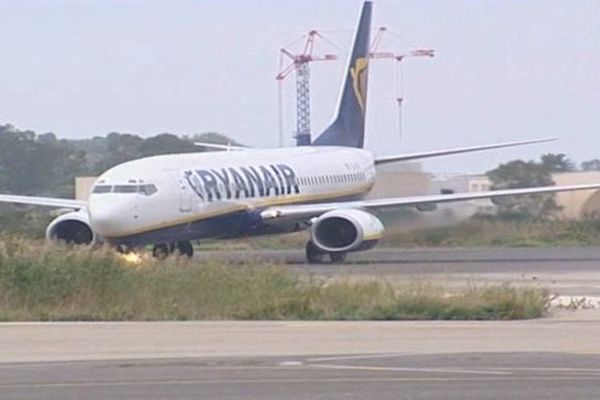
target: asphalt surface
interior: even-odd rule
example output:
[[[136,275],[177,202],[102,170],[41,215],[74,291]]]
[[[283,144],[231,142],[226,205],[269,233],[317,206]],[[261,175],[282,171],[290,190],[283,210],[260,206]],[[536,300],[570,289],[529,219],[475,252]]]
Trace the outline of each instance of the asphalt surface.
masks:
[[[428,249],[376,249],[371,251],[348,254],[347,262],[340,264],[325,263],[319,264],[307,264],[303,252],[298,250],[222,251],[197,252],[196,258],[208,260],[212,259],[236,262],[250,261],[281,263],[295,271],[327,277],[352,276],[376,276],[394,280],[426,279],[440,281],[445,285],[461,286],[475,284],[494,284],[508,282],[515,285],[535,285],[546,288],[558,295],[583,296],[600,296],[600,247],[553,247],[551,248],[480,248],[470,249],[450,248]]]
[[[303,251],[295,250],[236,250],[195,252],[198,259],[212,259],[245,262],[249,260],[264,262],[283,263],[316,273],[331,274],[342,272],[358,273],[363,272],[388,274],[462,272],[484,273],[533,271],[564,272],[575,269],[581,271],[597,271],[600,260],[600,247],[551,247],[547,248],[476,248],[472,249],[450,248],[420,249],[379,249],[349,254],[346,263],[334,264],[327,262],[320,264],[307,264]]]
[[[0,399],[377,399],[599,399],[600,392],[600,308],[576,311],[555,310],[549,318],[526,321],[386,321],[308,322],[232,321],[108,323],[0,323]],[[345,265],[328,264],[306,265],[302,252],[205,252],[196,257],[203,258],[281,262],[295,271],[323,276],[381,276],[387,279],[436,279],[446,284],[467,285],[480,282],[507,282],[547,287],[559,294],[590,296],[600,294],[600,248],[550,248],[546,249],[484,249],[382,250],[352,255]]]
[[[374,355],[325,357],[267,358],[186,359],[154,361],[137,361],[87,362],[4,365],[0,367],[0,399],[38,399],[42,400],[83,399],[341,399],[438,399],[442,400],[477,399],[597,399],[600,392],[600,356],[516,353],[466,353],[446,356]]]

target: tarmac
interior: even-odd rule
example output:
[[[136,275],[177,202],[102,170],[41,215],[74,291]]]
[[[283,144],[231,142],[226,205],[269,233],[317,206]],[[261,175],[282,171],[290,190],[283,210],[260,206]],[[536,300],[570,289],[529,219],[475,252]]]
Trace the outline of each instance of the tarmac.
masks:
[[[483,248],[383,249],[349,254],[346,263],[340,264],[323,263],[319,264],[306,264],[303,252],[298,250],[222,251],[212,251],[197,254],[198,259],[209,259],[227,260],[232,262],[254,260],[258,262],[273,262],[285,264],[293,271],[327,277],[379,277],[391,280],[407,281],[416,280],[437,281],[445,286],[460,286],[478,284],[498,284],[507,282],[513,285],[538,286],[549,289],[553,294],[564,296],[575,296],[600,297],[600,247],[550,247],[546,248]]]
[[[235,321],[92,323],[0,323],[0,399],[193,399],[571,399],[598,399],[600,392],[600,309],[591,307],[577,310],[554,309],[549,318],[521,321],[320,321]],[[555,282],[555,287],[567,296],[586,296],[599,292],[600,248],[566,248],[562,249],[495,249],[492,253],[485,250],[381,251],[350,259],[348,266],[330,265],[308,266],[299,262],[300,253],[281,254],[290,268],[322,275],[379,273],[383,276],[403,279],[424,276],[459,282],[461,276],[468,276],[477,281]],[[269,252],[252,255],[268,257]]]

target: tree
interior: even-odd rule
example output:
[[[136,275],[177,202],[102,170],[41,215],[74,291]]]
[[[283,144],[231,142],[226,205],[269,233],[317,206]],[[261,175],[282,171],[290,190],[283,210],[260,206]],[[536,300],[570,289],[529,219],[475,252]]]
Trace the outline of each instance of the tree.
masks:
[[[551,172],[569,172],[575,170],[575,166],[574,162],[569,159],[564,153],[557,153],[559,154],[552,153],[548,153],[541,156],[541,163],[544,168]]]
[[[600,169],[600,159],[594,159],[586,161],[585,161],[581,163],[581,169],[585,171],[599,171]]]
[[[121,163],[138,158],[142,157],[141,147],[144,140],[138,136],[126,133],[123,134],[114,132],[107,135],[106,140],[106,152],[93,166],[91,171],[95,174],[99,174],[112,167]]]
[[[84,153],[74,149],[66,140],[57,140],[53,134],[46,134],[39,137],[32,131],[20,131],[11,126],[0,126],[0,191],[5,192],[23,194],[72,195],[74,177],[82,172],[86,164]]]
[[[123,162],[143,157],[157,155],[199,152],[206,151],[205,147],[195,145],[194,141],[223,144],[230,144],[239,146],[240,144],[224,135],[216,133],[206,133],[189,137],[185,136],[181,137],[168,133],[160,134],[146,139],[130,134],[112,132],[106,138],[96,137],[92,139],[78,140],[74,142],[77,148],[87,152],[90,163],[89,173],[97,175],[114,166]]]
[[[556,165],[557,158],[547,157],[545,162],[543,156],[541,162],[517,160],[502,164],[495,169],[486,173],[492,183],[492,190],[546,186],[554,185],[551,174]],[[560,208],[556,203],[554,195],[550,194],[539,194],[524,196],[498,198],[494,200],[498,207],[498,215],[505,218],[518,219],[546,219],[554,217]],[[557,160],[564,160],[562,156]]]
[[[202,150],[199,147],[194,145],[191,141],[183,139],[175,135],[167,133],[164,133],[144,140],[140,148],[142,156],[148,156],[164,154],[172,154],[181,153],[198,152]]]

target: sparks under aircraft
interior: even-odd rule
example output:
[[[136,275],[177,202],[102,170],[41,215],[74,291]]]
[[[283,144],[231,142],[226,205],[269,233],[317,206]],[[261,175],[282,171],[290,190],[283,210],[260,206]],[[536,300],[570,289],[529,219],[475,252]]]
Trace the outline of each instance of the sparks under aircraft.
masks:
[[[384,226],[376,215],[379,210],[411,206],[420,209],[436,203],[507,196],[600,188],[600,184],[528,188],[485,192],[362,200],[376,181],[376,165],[541,142],[546,140],[533,140],[382,157],[377,157],[363,148],[367,91],[369,42],[372,2],[365,1],[362,8],[334,121],[311,145],[292,148],[262,149],[246,149],[232,148],[226,152],[177,154],[147,157],[117,165],[104,173],[96,180],[88,201],[30,196],[0,195],[0,201],[73,209],[51,222],[47,229],[47,238],[78,244],[108,243],[131,248],[154,244],[153,254],[164,256],[174,251],[191,257],[193,253],[192,241],[210,238],[228,238],[292,232],[309,229],[310,238],[306,246],[306,255],[309,262],[320,262],[326,254],[334,261],[342,261],[347,253],[373,248],[384,233]]]

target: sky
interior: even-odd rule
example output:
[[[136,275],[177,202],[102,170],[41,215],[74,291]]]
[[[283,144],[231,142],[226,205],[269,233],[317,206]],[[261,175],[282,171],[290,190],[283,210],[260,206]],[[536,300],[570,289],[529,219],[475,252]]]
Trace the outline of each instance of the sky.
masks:
[[[345,66],[345,59],[361,4],[361,0],[190,0],[150,1],[132,0],[22,1],[0,0],[0,122],[41,133],[52,132],[63,138],[84,138],[116,131],[148,136],[166,132],[185,134],[220,132],[253,147],[275,147],[278,143],[278,100],[275,76],[279,69],[279,49],[311,29],[318,29],[333,45],[322,42],[316,46],[317,53],[337,53],[341,60],[311,64],[312,118],[313,136],[319,133],[332,119]],[[408,58],[402,61],[403,129],[399,132],[397,63],[389,59],[371,62],[366,147],[378,155],[384,155],[543,137],[559,137],[558,142],[521,148],[441,158],[424,162],[424,169],[438,173],[479,173],[494,168],[497,164],[518,158],[533,159],[546,152],[564,152],[577,162],[600,157],[600,1],[459,1],[375,0],[373,26],[385,26],[396,35],[386,36],[380,49],[401,52],[417,48],[434,48],[435,58]],[[285,143],[292,146],[294,125],[294,75],[283,82]]]

